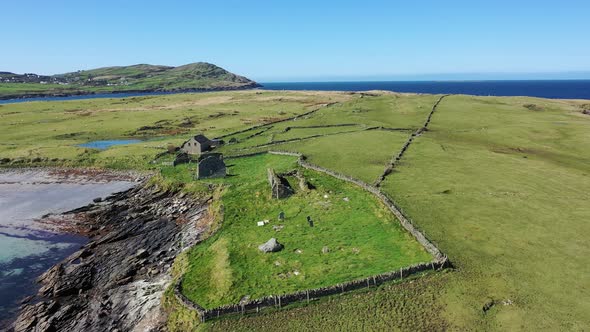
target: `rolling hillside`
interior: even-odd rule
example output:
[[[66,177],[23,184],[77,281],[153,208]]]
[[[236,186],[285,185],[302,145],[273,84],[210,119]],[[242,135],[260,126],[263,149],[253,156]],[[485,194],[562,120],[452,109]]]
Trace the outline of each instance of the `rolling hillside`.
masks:
[[[0,72],[0,99],[46,96],[53,96],[140,91],[144,92],[163,91],[199,91],[244,89],[258,87],[257,83],[244,77],[232,73],[218,66],[203,62],[198,62],[176,67],[142,64],[126,66],[107,67],[48,76],[27,73],[21,75],[8,72]]]

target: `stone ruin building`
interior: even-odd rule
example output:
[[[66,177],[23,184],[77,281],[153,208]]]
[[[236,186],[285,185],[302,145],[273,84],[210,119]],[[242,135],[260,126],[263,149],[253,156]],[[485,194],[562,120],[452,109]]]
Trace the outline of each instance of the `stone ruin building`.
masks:
[[[275,172],[272,168],[267,169],[269,183],[271,188],[271,197],[275,199],[281,199],[286,198],[294,194],[295,192],[288,182],[284,177],[277,174]]]
[[[198,159],[197,174],[196,173],[197,179],[216,178],[221,178],[226,176],[226,166],[223,159],[223,155],[220,153],[208,153],[200,155]]]
[[[207,152],[212,150],[217,147],[223,144],[223,140],[215,139],[211,140],[201,134],[199,134],[192,137],[188,140],[182,144],[181,149],[180,147],[181,152],[191,155],[199,155]]]

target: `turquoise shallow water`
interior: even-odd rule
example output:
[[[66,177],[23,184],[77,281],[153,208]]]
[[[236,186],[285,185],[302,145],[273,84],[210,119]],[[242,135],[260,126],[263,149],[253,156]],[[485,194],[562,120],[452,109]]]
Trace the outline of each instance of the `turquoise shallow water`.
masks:
[[[104,150],[109,148],[110,147],[118,145],[125,145],[138,143],[143,141],[139,140],[133,139],[128,139],[126,140],[106,140],[94,141],[78,145],[81,147],[91,148]]]
[[[61,175],[41,170],[18,170],[13,171],[0,171],[0,329],[16,312],[19,300],[36,292],[38,287],[35,282],[36,278],[52,266],[79,249],[88,240],[82,236],[60,233],[39,221],[39,218],[47,214],[57,214],[90,204],[94,198],[107,196],[113,193],[126,190],[134,186],[135,182],[121,181],[108,182],[81,176]]]
[[[52,241],[50,235],[44,241],[43,237],[29,238],[25,235],[19,236],[0,234],[0,266],[5,265],[16,259],[22,259],[34,255],[44,255],[51,251],[67,249],[72,244],[65,242],[61,243]],[[0,275],[8,271],[2,270]]]

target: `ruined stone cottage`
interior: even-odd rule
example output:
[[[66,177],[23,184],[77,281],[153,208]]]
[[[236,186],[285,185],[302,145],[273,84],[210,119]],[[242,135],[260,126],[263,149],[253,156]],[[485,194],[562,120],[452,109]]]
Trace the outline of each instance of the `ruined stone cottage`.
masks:
[[[198,159],[197,175],[197,179],[214,178],[226,177],[226,168],[225,164],[223,160],[223,155],[220,153],[208,153],[206,154],[202,154]]]
[[[286,198],[294,194],[295,192],[284,177],[277,174],[275,172],[273,169],[269,168],[267,171],[268,179],[271,189],[271,198],[276,199],[281,199]]]
[[[199,134],[190,138],[188,141],[184,142],[181,147],[181,151],[186,153],[190,155],[199,155],[210,150],[211,150],[213,144],[208,138],[201,134]]]

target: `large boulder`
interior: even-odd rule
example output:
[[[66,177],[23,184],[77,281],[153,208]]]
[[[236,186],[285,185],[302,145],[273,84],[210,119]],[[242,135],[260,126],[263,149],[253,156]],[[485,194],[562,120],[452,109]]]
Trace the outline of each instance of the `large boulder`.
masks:
[[[272,252],[277,252],[283,249],[284,247],[283,245],[278,242],[275,238],[271,238],[270,240],[263,244],[258,247],[260,251],[267,253]]]

